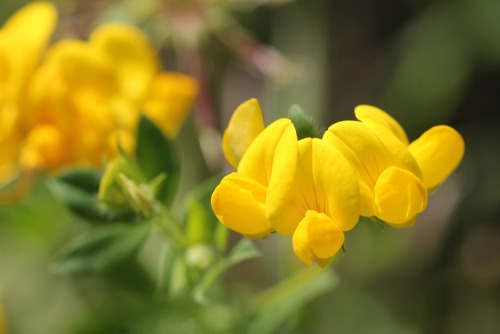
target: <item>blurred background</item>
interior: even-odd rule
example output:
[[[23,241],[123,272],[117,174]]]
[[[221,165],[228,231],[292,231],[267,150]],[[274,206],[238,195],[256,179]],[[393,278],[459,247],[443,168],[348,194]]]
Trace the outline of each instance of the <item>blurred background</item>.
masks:
[[[494,0],[171,0],[113,1],[55,0],[60,19],[53,40],[76,38],[86,39],[93,28],[103,22],[122,21],[139,25],[151,38],[162,55],[163,67],[197,77],[202,88],[191,117],[178,136],[183,161],[179,207],[184,195],[198,183],[218,173],[231,171],[223,160],[219,136],[237,105],[253,96],[260,100],[267,123],[287,115],[289,106],[298,103],[322,131],[338,120],[354,119],[354,106],[370,103],[386,111],[400,122],[412,140],[434,125],[447,124],[458,130],[465,139],[466,153],[460,166],[430,197],[428,207],[411,229],[398,229],[360,223],[346,235],[345,252],[338,259],[331,277],[334,284],[299,310],[279,328],[278,333],[500,333],[500,1]],[[115,272],[112,285],[105,278],[59,276],[50,271],[53,257],[64,242],[88,227],[58,202],[41,179],[29,196],[0,208],[0,294],[10,333],[200,333],[198,321],[212,322],[206,332],[221,332],[248,297],[278,282],[302,265],[292,252],[291,239],[275,235],[254,242],[262,253],[261,257],[244,262],[228,270],[222,278],[222,294],[231,303],[201,311],[189,303],[173,305],[156,301],[150,270],[155,250],[147,244],[139,255],[138,267]],[[1,23],[28,1],[2,0],[0,14]],[[231,231],[230,244],[241,238]]]

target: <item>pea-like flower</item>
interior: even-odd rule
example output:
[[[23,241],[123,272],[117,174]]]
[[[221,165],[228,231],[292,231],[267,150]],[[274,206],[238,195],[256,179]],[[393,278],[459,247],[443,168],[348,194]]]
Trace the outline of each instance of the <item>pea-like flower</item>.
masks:
[[[227,160],[238,172],[227,175],[215,190],[212,197],[212,208],[222,223],[235,231],[252,238],[264,237],[274,231],[287,236],[293,236],[293,248],[300,260],[310,265],[314,259],[323,268],[344,244],[344,232],[351,230],[359,220],[360,216],[375,216],[393,226],[400,227],[410,226],[415,222],[417,214],[425,209],[428,199],[428,193],[434,190],[458,165],[464,153],[464,143],[459,133],[447,126],[436,126],[425,133],[419,138],[410,144],[402,127],[389,115],[377,108],[363,105],[356,108],[355,113],[359,121],[342,121],[331,126],[321,139],[306,137],[318,135],[317,131],[303,131],[299,141],[294,123],[299,122],[297,128],[313,126],[301,117],[296,117],[293,124],[288,119],[281,119],[265,127],[260,106],[256,100],[252,99],[243,103],[236,109],[223,136],[223,150]]]
[[[216,215],[227,227],[248,237],[256,238],[266,236],[273,231],[292,236],[295,253],[304,263],[311,264],[313,258],[322,266],[326,265],[330,259],[341,247],[344,241],[344,231],[351,230],[359,219],[359,190],[355,172],[349,163],[336,148],[318,139],[308,138],[298,141],[295,128],[289,119],[280,119],[259,132],[263,126],[262,113],[257,101],[252,99],[239,106],[231,118],[223,139],[224,152],[228,161],[237,166],[237,173],[231,173],[223,179],[212,195],[212,206]]]
[[[256,99],[252,99],[240,105],[232,117],[224,137],[226,159],[232,164],[237,166],[237,172],[226,175],[212,195],[212,207],[219,220],[229,228],[251,238],[260,238],[269,235],[274,229],[268,219],[266,210],[267,192],[271,182],[281,182],[276,178],[271,181],[273,170],[279,164],[287,159],[287,148],[291,147],[290,154],[296,154],[295,146],[297,141],[294,127],[289,119],[280,119],[274,122],[260,132],[258,126],[263,123],[262,112]]]
[[[438,126],[431,129],[410,145],[406,134],[401,126],[390,116],[378,108],[362,105],[355,109],[356,117],[361,121],[344,121],[332,125],[324,135],[324,140],[338,148],[355,168],[358,175],[361,197],[361,216],[375,216],[394,226],[401,227],[411,226],[415,221],[416,215],[424,210],[427,204],[428,193],[436,188],[456,167],[462,158],[464,150],[463,139],[455,130],[447,126]]]

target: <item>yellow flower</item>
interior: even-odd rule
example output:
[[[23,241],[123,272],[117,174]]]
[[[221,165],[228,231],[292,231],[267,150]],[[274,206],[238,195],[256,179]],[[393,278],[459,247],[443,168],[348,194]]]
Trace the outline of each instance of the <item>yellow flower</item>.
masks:
[[[361,216],[375,216],[396,227],[405,227],[413,225],[417,214],[423,211],[427,204],[428,193],[437,187],[457,166],[463,154],[463,141],[460,135],[450,127],[444,126],[434,127],[416,141],[410,144],[402,127],[390,116],[378,108],[362,105],[355,109],[356,116],[360,121],[345,121],[333,124],[324,135],[324,140],[338,148],[355,168],[358,176],[361,198]]]
[[[147,37],[136,27],[124,24],[110,23],[98,27],[90,36],[88,42],[76,40],[67,40],[56,43],[48,51],[44,62],[37,70],[29,87],[28,101],[31,113],[26,116],[29,133],[21,152],[21,163],[25,169],[40,168],[51,170],[70,165],[85,165],[100,166],[103,157],[112,158],[118,154],[118,144],[130,152],[135,144],[134,135],[140,114],[143,110],[171,138],[176,136],[190,109],[198,90],[196,79],[176,73],[159,72],[159,61],[153,46]],[[58,151],[52,155],[58,156],[58,163],[50,163],[42,150],[46,146],[40,136],[32,135],[31,132],[40,133],[39,127],[46,127],[48,123],[59,135],[59,141],[65,145],[51,146]]]
[[[33,2],[12,15],[0,30],[0,168],[0,184],[4,184],[14,177],[17,171],[17,162],[19,146],[23,136],[23,114],[25,107],[26,87],[40,59],[56,23],[57,13],[53,5],[47,2]]]
[[[289,146],[286,151],[280,152],[280,163],[275,164],[268,191],[267,204],[267,211],[269,220],[276,231],[285,235],[293,235],[293,244],[296,255],[306,264],[312,264],[312,257],[320,266],[324,267],[341,247],[344,241],[344,231],[348,231],[353,228],[359,219],[360,211],[359,189],[356,174],[346,158],[334,147],[319,139],[304,138],[295,145],[296,154],[292,151],[293,147]]]
[[[359,190],[355,172],[347,161],[336,148],[318,139],[307,138],[297,142],[296,130],[289,119],[279,119],[264,129],[261,109],[256,99],[245,102],[236,109],[224,134],[223,146],[226,159],[237,166],[237,173],[231,173],[223,179],[212,195],[212,207],[219,220],[229,228],[248,237],[257,238],[266,236],[275,230],[281,234],[292,236],[295,253],[304,263],[312,264],[312,257],[323,267],[344,243],[344,231],[351,230],[359,219]]]
[[[213,210],[221,222],[229,228],[251,238],[259,238],[267,236],[274,230],[267,218],[266,203],[267,189],[270,185],[272,170],[286,158],[281,155],[284,150],[278,150],[277,146],[286,147],[292,145],[296,142],[295,130],[289,119],[281,119],[274,122],[262,131],[249,146],[238,165],[237,173],[231,173],[224,178],[214,192],[211,201]]]
[[[441,125],[435,126],[428,130],[413,142],[409,143],[407,136],[400,124],[385,112],[375,107],[366,105],[361,105],[355,108],[355,115],[361,121],[368,124],[381,139],[390,135],[385,134],[389,132],[396,136],[408,149],[417,162],[422,174],[422,180],[429,193],[433,191],[454,171],[461,161],[463,157],[465,147],[463,137],[454,129],[445,125]]]

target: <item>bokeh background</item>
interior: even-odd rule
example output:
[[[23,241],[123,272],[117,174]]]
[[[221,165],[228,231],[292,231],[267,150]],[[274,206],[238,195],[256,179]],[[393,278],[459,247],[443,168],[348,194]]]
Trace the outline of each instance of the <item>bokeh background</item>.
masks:
[[[53,39],[86,38],[91,30],[102,22],[123,21],[139,25],[152,39],[162,55],[164,69],[178,71],[198,77],[202,88],[193,113],[177,140],[182,150],[183,167],[178,204],[193,186],[212,175],[230,170],[223,160],[219,137],[235,107],[248,98],[257,97],[262,105],[267,123],[286,115],[291,104],[299,104],[322,130],[338,120],[352,119],[355,105],[371,104],[386,110],[401,123],[412,140],[435,124],[449,124],[463,135],[467,149],[462,164],[430,198],[428,207],[411,229],[398,229],[360,223],[346,235],[345,253],[338,258],[331,278],[335,283],[287,320],[277,333],[474,333],[500,333],[500,2],[496,0],[348,0],[147,0],[100,1],[56,0],[60,18]],[[211,324],[206,332],[224,331],[224,323],[248,297],[282,280],[302,264],[294,256],[290,239],[274,235],[255,242],[263,256],[241,263],[224,273],[221,292],[233,304],[200,311],[190,303],[173,305],[154,299],[154,242],[141,251],[136,267],[126,267],[110,278],[57,276],[50,270],[54,256],[65,241],[89,227],[54,198],[41,177],[31,194],[13,204],[0,207],[0,296],[11,333],[201,333],[197,323],[201,317]],[[0,23],[28,1],[2,0]],[[229,242],[234,243],[241,237],[232,233]]]

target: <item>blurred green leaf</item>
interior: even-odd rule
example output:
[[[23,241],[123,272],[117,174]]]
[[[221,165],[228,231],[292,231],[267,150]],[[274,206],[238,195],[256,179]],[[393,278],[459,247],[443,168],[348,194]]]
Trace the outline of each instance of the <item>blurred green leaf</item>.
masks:
[[[174,199],[180,176],[180,157],[177,149],[173,141],[165,137],[161,130],[148,118],[142,115],[138,125],[137,142],[135,150],[135,154],[139,165],[144,175],[148,181],[153,180],[161,174],[165,173],[165,179],[161,184],[157,185],[157,198],[169,206]]]
[[[210,242],[212,238],[213,232],[211,229],[210,218],[208,214],[203,206],[200,201],[195,198],[188,199],[187,210],[187,216],[185,228],[185,233],[188,244],[201,244]]]
[[[248,329],[248,334],[260,334],[275,333],[278,328],[288,319],[292,317],[294,313],[298,311],[308,303],[332,289],[336,287],[338,283],[338,279],[331,271],[315,267],[300,272],[283,282],[256,296],[251,305],[251,311],[255,316]]]
[[[202,183],[193,190],[188,197],[185,218],[185,231],[188,244],[197,244],[210,243],[211,241],[215,241],[215,234],[220,224],[211,207],[211,197],[214,190],[222,178],[222,175],[217,175]],[[225,250],[222,239],[223,235],[219,232],[217,238],[218,248]]]
[[[70,169],[63,172],[58,176],[58,179],[70,185],[83,190],[90,193],[97,193],[99,189],[100,182],[102,177],[102,173],[94,169],[86,168],[73,168],[75,169]]]
[[[121,212],[119,213],[107,210],[99,202],[96,197],[96,192],[88,191],[90,187],[82,188],[76,185],[80,184],[74,180],[70,179],[71,184],[66,182],[67,178],[48,180],[48,185],[52,193],[74,213],[79,216],[87,220],[91,223],[99,223],[117,221],[132,221],[136,216],[131,212]]]
[[[133,225],[123,225],[101,226],[77,237],[61,250],[54,265],[54,271],[58,273],[67,274],[87,274],[102,273],[107,271],[133,257],[142,245],[151,228],[150,224],[144,223]]]
[[[307,117],[304,113],[302,109],[297,105],[291,105],[289,112],[289,116],[292,122],[295,127],[297,134],[299,140],[305,138],[309,137],[314,138],[321,138],[321,134],[314,125]]]
[[[260,254],[251,241],[247,239],[241,239],[233,248],[229,253],[228,256],[215,263],[207,272],[198,284],[194,288],[192,292],[194,300],[202,305],[207,302],[205,295],[207,290],[223,272],[225,270],[234,265],[251,258],[258,257]]]

